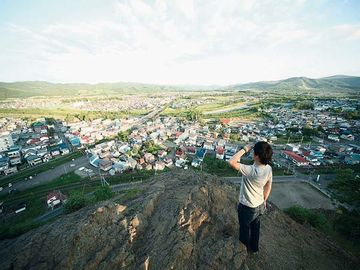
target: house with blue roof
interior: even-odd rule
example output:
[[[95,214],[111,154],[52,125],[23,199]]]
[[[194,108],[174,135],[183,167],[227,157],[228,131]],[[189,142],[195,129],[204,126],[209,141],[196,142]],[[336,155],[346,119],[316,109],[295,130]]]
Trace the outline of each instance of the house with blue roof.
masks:
[[[90,157],[89,161],[91,165],[97,168],[99,167],[100,160],[98,156],[96,155],[94,155]]]
[[[70,152],[68,147],[66,143],[62,142],[64,143],[59,144],[58,146],[60,151],[62,155],[67,154]]]
[[[346,156],[344,161],[346,164],[353,165],[360,164],[360,154],[353,153],[355,154],[351,154]]]
[[[75,136],[70,138],[69,139],[69,140],[72,146],[75,147],[79,147],[81,146],[80,139],[79,137]]]
[[[196,153],[196,155],[195,153],[196,157],[202,161],[203,161],[204,158],[206,153],[206,149],[202,148],[199,148]]]

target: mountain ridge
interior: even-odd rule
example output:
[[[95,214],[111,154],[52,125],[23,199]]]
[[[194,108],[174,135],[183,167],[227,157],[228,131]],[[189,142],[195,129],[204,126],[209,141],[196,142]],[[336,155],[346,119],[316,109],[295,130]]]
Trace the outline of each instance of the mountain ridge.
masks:
[[[93,84],[83,83],[53,83],[45,81],[0,82],[0,98],[32,97],[33,96],[63,96],[96,95],[115,95],[121,93],[150,93],[168,91],[213,91],[217,90],[226,91],[253,90],[279,91],[280,90],[318,90],[334,92],[335,91],[357,93],[360,89],[360,77],[356,76],[340,75],[336,75],[317,79],[305,77],[293,77],[281,80],[271,81],[263,81],[229,85],[225,86],[213,85],[166,85],[128,82],[106,82]]]

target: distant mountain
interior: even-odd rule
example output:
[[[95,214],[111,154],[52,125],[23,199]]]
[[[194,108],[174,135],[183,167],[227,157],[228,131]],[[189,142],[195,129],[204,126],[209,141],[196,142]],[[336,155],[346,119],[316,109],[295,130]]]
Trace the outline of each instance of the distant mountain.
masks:
[[[344,91],[349,92],[358,92],[360,89],[360,77],[339,75],[327,77],[317,79],[313,79],[305,77],[294,77],[283,80],[275,81],[267,81],[232,85],[225,88],[227,90],[266,90],[270,91],[293,90],[297,91],[306,90],[319,90],[335,92],[340,92]]]
[[[25,81],[21,82],[14,82],[8,83],[4,82],[0,82],[0,98],[16,98],[21,97],[44,96],[68,96],[91,95],[112,95],[122,93],[156,92],[157,91],[172,91],[181,90],[181,88],[175,86],[157,85],[126,82],[112,83],[87,84],[85,83],[51,83],[43,81]]]
[[[17,98],[37,96],[71,96],[69,97],[84,95],[114,95],[122,93],[153,93],[167,91],[188,91],[205,90],[209,91],[214,90],[246,90],[287,91],[303,91],[307,90],[314,91],[346,92],[357,93],[360,89],[360,77],[340,75],[317,79],[313,79],[305,77],[295,77],[277,81],[265,81],[250,83],[225,86],[212,85],[208,86],[197,85],[162,85],[138,83],[127,82],[107,83],[90,84],[82,83],[53,83],[42,81],[34,81],[14,82],[8,83],[4,82],[0,82],[0,98]]]

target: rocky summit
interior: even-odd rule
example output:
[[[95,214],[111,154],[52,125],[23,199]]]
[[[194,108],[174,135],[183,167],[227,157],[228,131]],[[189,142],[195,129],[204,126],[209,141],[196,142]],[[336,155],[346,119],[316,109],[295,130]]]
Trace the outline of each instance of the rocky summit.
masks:
[[[128,200],[120,199],[120,195],[111,200],[80,210],[13,239],[0,242],[0,269],[135,269],[291,269],[357,269],[358,261],[331,242],[321,233],[313,229],[296,223],[271,204],[262,219],[260,250],[259,254],[247,255],[246,249],[238,240],[238,225],[236,208],[238,191],[236,186],[219,180],[216,176],[193,171],[173,170],[154,177],[143,185],[141,195]]]

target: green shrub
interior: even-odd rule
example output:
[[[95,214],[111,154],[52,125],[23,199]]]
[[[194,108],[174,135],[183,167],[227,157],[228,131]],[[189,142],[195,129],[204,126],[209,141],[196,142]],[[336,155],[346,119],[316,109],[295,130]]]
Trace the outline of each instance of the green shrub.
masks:
[[[329,229],[330,225],[327,219],[323,214],[310,211],[309,213],[307,222],[314,227],[323,230],[321,231],[325,231]]]
[[[112,198],[114,194],[109,186],[102,186],[94,192],[95,201],[101,201],[106,200]]]
[[[2,225],[0,228],[0,240],[9,238],[13,238],[22,234],[41,225],[41,223],[36,222],[30,219],[27,220],[16,224],[10,224]]]
[[[335,219],[334,225],[335,229],[341,233],[346,239],[350,240],[355,243],[358,244],[360,240],[360,213],[356,211],[346,211],[344,208],[344,212]]]
[[[286,209],[285,210],[284,212],[290,216],[293,219],[298,222],[302,224],[306,222],[308,218],[308,213],[307,209],[304,208],[296,205]]]
[[[296,205],[289,208],[285,209],[285,213],[287,214],[296,221],[302,224],[306,223],[309,224],[314,227],[323,231],[327,231],[330,227],[330,225],[327,219],[326,218],[322,213],[316,212],[314,210],[310,210],[297,205]]]
[[[72,192],[71,192],[69,197],[66,202],[64,206],[65,206],[65,213],[70,213],[78,210],[82,208],[87,205],[87,200],[85,196],[82,192],[78,191],[74,191]]]
[[[302,110],[314,109],[314,104],[310,101],[299,101],[301,102],[297,102],[295,105],[295,108]]]

